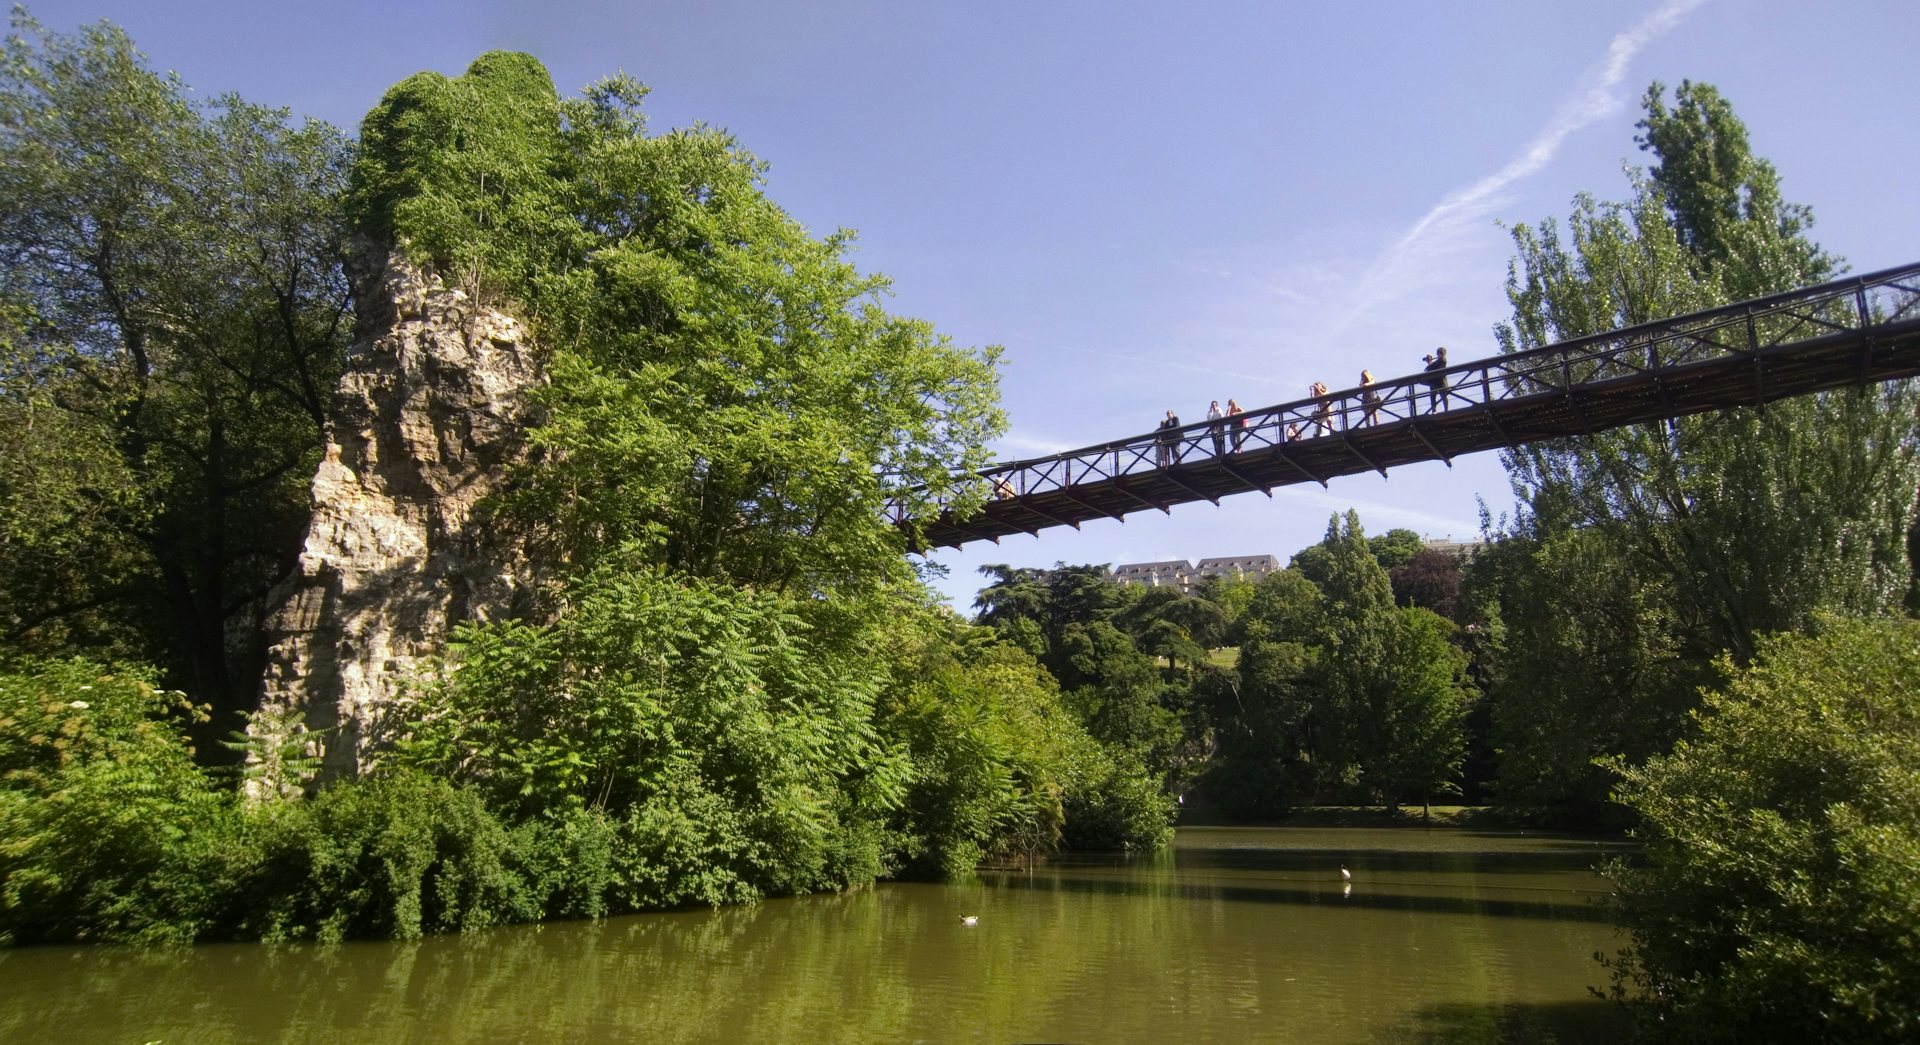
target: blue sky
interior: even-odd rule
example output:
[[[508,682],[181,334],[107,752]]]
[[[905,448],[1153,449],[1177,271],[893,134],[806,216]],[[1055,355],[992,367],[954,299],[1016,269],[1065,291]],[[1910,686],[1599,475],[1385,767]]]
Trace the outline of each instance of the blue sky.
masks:
[[[157,67],[174,69],[202,95],[230,91],[352,128],[389,85],[423,68],[455,73],[488,48],[528,50],[546,63],[563,92],[623,70],[654,88],[647,107],[655,130],[699,122],[725,127],[770,165],[769,194],[815,232],[859,229],[858,265],[894,278],[893,311],[927,318],[959,343],[1004,345],[1003,398],[1012,422],[999,454],[1019,458],[1146,431],[1170,408],[1197,421],[1212,398],[1253,407],[1298,398],[1313,379],[1351,387],[1364,366],[1383,377],[1418,369],[1421,354],[1444,343],[1455,362],[1493,353],[1510,242],[1504,224],[1564,215],[1575,192],[1622,198],[1640,97],[1651,80],[1716,84],[1748,124],[1755,148],[1780,168],[1787,197],[1815,208],[1815,238],[1860,271],[1920,261],[1919,141],[1911,111],[1920,94],[1920,5],[1907,0],[1661,0],[1447,4],[696,2],[277,3],[66,0],[31,4],[33,15],[60,32],[104,17],[126,28]],[[964,609],[984,564],[1108,563],[1268,552],[1284,557],[1322,536],[1330,513],[1356,508],[1370,533],[1404,526],[1435,537],[1476,533],[1480,498],[1498,515],[1512,500],[1497,458],[1486,455],[1237,498],[944,552],[942,590]]]

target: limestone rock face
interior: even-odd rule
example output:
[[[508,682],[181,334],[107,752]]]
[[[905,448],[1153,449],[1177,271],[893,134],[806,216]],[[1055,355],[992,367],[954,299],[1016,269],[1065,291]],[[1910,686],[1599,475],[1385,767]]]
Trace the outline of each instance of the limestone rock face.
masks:
[[[441,654],[454,624],[524,613],[531,597],[530,575],[516,542],[487,517],[487,498],[502,490],[510,466],[523,457],[529,392],[542,378],[541,360],[524,327],[508,314],[485,308],[394,254],[366,248],[351,263],[357,312],[356,342],[333,402],[326,451],[312,483],[313,513],[297,569],[273,593],[267,628],[269,648],[261,723],[300,723],[317,732],[324,776],[356,775],[382,740],[380,724],[422,662]]]

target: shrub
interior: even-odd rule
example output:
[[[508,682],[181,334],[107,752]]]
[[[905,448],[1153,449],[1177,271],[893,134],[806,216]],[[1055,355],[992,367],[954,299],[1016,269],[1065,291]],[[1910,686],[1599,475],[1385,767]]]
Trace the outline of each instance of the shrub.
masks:
[[[898,799],[900,759],[872,735],[876,667],[869,661],[824,650],[794,600],[611,562],[574,585],[568,610],[549,626],[507,622],[463,629],[450,674],[424,694],[417,719],[393,761],[471,786],[502,813],[531,822],[554,818],[602,837],[612,853],[610,898],[615,910],[720,903],[864,883],[889,865],[879,824]]]
[[[1618,916],[1631,935],[1631,945],[1613,963],[1615,993],[1637,1001],[1663,1035],[1690,1041],[1782,1041],[1910,1042],[1920,1036],[1920,622],[1835,620],[1814,637],[1782,636],[1763,642],[1750,669],[1723,665],[1731,680],[1694,715],[1695,736],[1626,775],[1618,796],[1644,818],[1645,866],[1615,865]]]
[[[0,665],[0,942],[23,943],[51,940],[185,942],[205,932],[220,912],[227,880],[223,868],[237,821],[234,800],[197,767],[181,730],[205,714],[178,693],[159,690],[139,671],[107,668],[84,661],[23,660]]]
[[[1163,844],[1170,830],[1173,804],[1134,757],[1110,752],[1089,736],[1063,705],[1054,679],[1025,651],[989,640],[985,629],[956,628],[952,634],[933,633],[902,660],[880,716],[880,732],[910,752],[911,780],[897,822],[907,862],[920,873],[966,874],[985,860],[1019,858],[1055,850],[1064,843],[1083,848],[1141,848]]]
[[[253,855],[240,903],[249,906],[240,923],[245,934],[271,940],[311,938],[330,941],[363,936],[411,939],[428,932],[457,931],[537,918],[542,913],[540,899],[513,866],[520,860],[508,830],[486,807],[478,795],[417,772],[395,771],[368,779],[334,785],[307,802],[271,803],[251,812],[246,841]]]

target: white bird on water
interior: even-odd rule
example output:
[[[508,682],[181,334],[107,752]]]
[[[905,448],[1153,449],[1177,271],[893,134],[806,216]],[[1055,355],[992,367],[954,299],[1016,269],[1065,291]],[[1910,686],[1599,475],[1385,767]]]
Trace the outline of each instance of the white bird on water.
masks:
[[[978,924],[978,916],[974,915],[963,915],[959,918],[964,926],[974,926]]]
[[[1350,882],[1352,879],[1352,875],[1350,871],[1342,865],[1340,871],[1343,881]]]

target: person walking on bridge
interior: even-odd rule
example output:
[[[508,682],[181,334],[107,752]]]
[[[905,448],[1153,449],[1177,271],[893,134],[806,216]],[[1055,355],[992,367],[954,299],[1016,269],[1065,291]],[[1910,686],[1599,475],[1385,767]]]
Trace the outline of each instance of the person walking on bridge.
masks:
[[[1157,466],[1161,468],[1169,467],[1178,457],[1176,452],[1179,440],[1178,430],[1182,424],[1173,409],[1169,409],[1164,420],[1159,424],[1156,445],[1156,456]]]
[[[1375,380],[1369,369],[1363,369],[1360,376],[1360,384],[1364,406],[1363,423],[1372,426],[1376,421],[1380,403],[1380,396],[1378,391],[1375,387]]]
[[[1207,417],[1211,423],[1210,428],[1210,434],[1215,456],[1225,456],[1226,434],[1225,415],[1217,400],[1212,400],[1207,413]]]
[[[1447,368],[1446,348],[1442,345],[1432,354],[1422,358],[1427,362],[1424,370],[1432,375],[1426,380],[1430,388],[1429,397],[1429,413],[1440,411],[1446,398],[1448,383],[1442,372]]]
[[[1243,415],[1243,409],[1230,397],[1226,411],[1228,417],[1233,428],[1232,439],[1233,449],[1236,453],[1240,451],[1245,438],[1246,421]]]
[[[1331,421],[1331,402],[1328,397],[1329,389],[1323,381],[1316,380],[1309,387],[1310,395],[1317,399],[1312,415],[1312,426],[1317,433],[1323,435],[1330,435],[1334,431]]]

